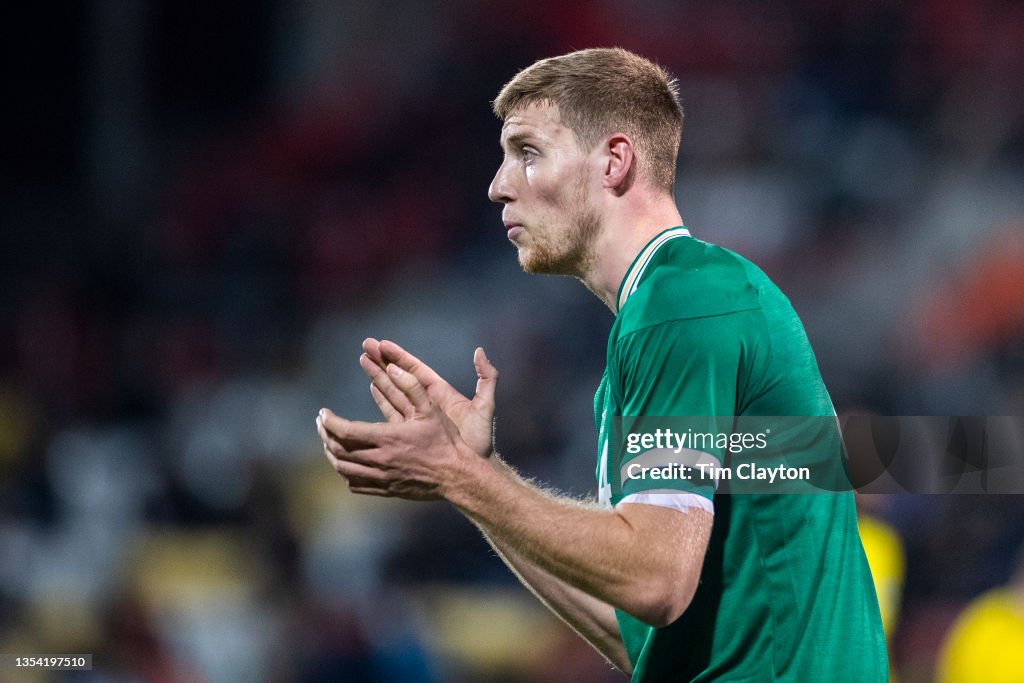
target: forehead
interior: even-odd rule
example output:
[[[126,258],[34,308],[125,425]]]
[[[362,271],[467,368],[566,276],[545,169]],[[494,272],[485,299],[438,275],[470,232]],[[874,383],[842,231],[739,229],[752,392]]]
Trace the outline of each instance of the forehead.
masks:
[[[504,145],[525,139],[556,144],[568,141],[573,141],[573,132],[562,123],[557,106],[546,102],[531,104],[517,109],[504,121],[501,134],[501,144]]]

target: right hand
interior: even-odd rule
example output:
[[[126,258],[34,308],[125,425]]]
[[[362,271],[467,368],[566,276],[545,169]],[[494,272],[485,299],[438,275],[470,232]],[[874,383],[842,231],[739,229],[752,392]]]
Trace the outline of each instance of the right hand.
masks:
[[[457,427],[462,438],[479,456],[488,457],[493,453],[493,419],[495,408],[495,390],[499,372],[487,358],[482,348],[476,348],[473,359],[478,378],[474,397],[470,399],[460,393],[430,367],[395,343],[368,338],[361,344],[364,351],[359,360],[361,366],[372,381],[370,391],[383,416],[390,422],[406,421],[412,417],[415,410],[409,399],[391,380],[385,368],[391,362],[413,375],[425,388],[429,397]]]

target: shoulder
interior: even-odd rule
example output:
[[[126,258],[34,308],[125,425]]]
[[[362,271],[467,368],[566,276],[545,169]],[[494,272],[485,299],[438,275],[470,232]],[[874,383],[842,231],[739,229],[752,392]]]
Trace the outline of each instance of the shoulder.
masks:
[[[644,328],[675,320],[685,320],[718,316],[759,308],[759,285],[756,266],[737,254],[722,247],[692,238],[674,239],[659,249],[641,277],[635,290],[629,297],[619,313],[618,328],[621,336]]]

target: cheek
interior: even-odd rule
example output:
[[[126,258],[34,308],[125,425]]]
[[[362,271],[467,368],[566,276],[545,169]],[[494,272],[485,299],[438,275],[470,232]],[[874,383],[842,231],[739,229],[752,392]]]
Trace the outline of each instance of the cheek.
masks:
[[[535,195],[540,203],[546,205],[553,207],[561,207],[564,202],[563,200],[565,195],[564,188],[566,179],[556,176],[544,176],[540,174],[535,174],[531,180],[530,186]]]
[[[557,184],[551,182],[550,173],[545,174],[543,170],[532,166],[529,166],[524,169],[524,178],[525,186],[532,195],[541,202],[548,202]]]

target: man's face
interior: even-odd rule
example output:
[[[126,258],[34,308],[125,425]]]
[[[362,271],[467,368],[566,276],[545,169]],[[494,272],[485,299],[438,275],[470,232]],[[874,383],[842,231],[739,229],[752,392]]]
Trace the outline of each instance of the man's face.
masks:
[[[573,132],[561,123],[557,107],[547,104],[536,104],[522,108],[508,117],[502,128],[501,141],[504,159],[489,187],[488,198],[504,205],[502,216],[510,241],[517,247],[521,266],[526,272],[577,275],[584,274],[590,261],[599,223],[590,200],[588,155],[579,149]]]

